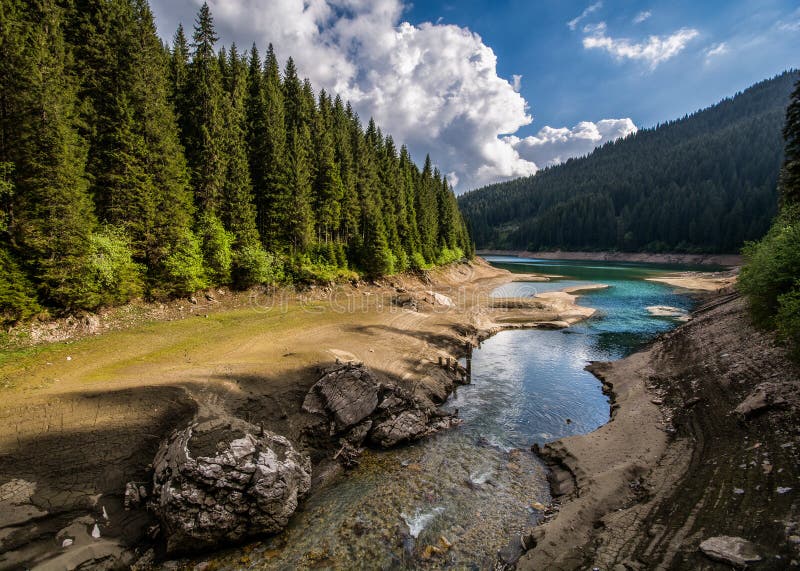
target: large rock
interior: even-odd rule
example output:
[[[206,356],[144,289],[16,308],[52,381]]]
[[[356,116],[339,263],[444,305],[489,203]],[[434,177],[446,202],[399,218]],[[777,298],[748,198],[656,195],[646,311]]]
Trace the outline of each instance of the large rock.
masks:
[[[405,442],[417,439],[460,422],[455,416],[437,410],[421,402],[411,393],[396,385],[381,383],[369,369],[360,363],[346,363],[327,370],[306,396],[303,405],[303,411],[322,416],[330,422],[330,435],[346,435],[344,439],[350,447],[357,449],[365,439],[375,445],[386,448]],[[351,452],[342,441],[342,451]]]
[[[749,563],[760,561],[761,558],[756,551],[754,544],[749,541],[739,537],[725,536],[717,536],[704,540],[699,547],[702,552],[709,557],[715,560],[730,564],[736,567],[743,568]]]
[[[736,408],[734,412],[746,419],[765,411],[770,408],[785,405],[786,401],[780,394],[780,386],[776,383],[766,382],[758,385]]]
[[[380,384],[370,370],[362,365],[349,363],[331,370],[321,377],[308,393],[303,404],[303,408],[306,412],[327,414],[334,421],[336,431],[342,431],[359,423],[373,413],[378,405],[378,393]]]
[[[167,551],[171,553],[213,547],[261,534],[275,533],[285,527],[298,505],[298,500],[309,490],[311,479],[311,465],[308,457],[297,452],[286,438],[237,419],[218,419],[193,425],[175,433],[160,447],[154,462],[154,487],[150,506],[160,518],[167,543]]]

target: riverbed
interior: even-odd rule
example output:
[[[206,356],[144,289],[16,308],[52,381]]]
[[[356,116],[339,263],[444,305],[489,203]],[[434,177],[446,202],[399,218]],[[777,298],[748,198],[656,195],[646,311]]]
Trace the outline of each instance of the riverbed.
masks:
[[[410,446],[386,452],[368,452],[362,457],[361,466],[310,498],[300,509],[282,535],[214,557],[220,569],[283,569],[294,568],[339,569],[446,568],[487,568],[512,535],[537,524],[550,500],[545,468],[530,451],[530,445],[594,430],[609,420],[609,403],[597,379],[583,369],[590,361],[619,359],[678,324],[680,317],[691,309],[693,299],[661,284],[644,279],[686,268],[640,264],[623,264],[489,257],[491,263],[517,273],[542,273],[561,276],[548,282],[515,282],[497,289],[493,296],[524,297],[599,282],[610,287],[583,293],[579,303],[599,310],[591,319],[560,331],[528,330],[504,331],[485,341],[472,355],[472,384],[459,388],[445,407],[458,410],[465,422],[459,427]],[[647,307],[666,306],[677,310],[669,315],[653,315]]]

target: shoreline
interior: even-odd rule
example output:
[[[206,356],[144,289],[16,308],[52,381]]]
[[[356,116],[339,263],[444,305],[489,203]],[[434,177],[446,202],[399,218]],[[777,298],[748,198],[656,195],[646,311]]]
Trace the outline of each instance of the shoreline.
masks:
[[[800,477],[800,437],[796,429],[800,407],[800,368],[790,362],[773,336],[750,326],[744,301],[736,293],[716,293],[693,312],[691,321],[660,337],[640,351],[618,361],[592,364],[587,368],[598,377],[611,398],[611,420],[593,433],[561,439],[535,450],[552,470],[550,484],[558,509],[555,517],[533,530],[524,545],[531,547],[518,562],[519,570],[626,569],[730,569],[729,565],[711,560],[698,549],[703,540],[719,536],[738,537],[752,542],[762,561],[753,568],[766,569],[796,567],[800,558],[800,519],[793,485]]]
[[[735,254],[695,254],[673,253],[646,253],[624,252],[592,252],[550,251],[534,252],[514,250],[479,250],[476,255],[484,256],[488,255],[511,256],[534,259],[590,261],[625,262],[690,265],[705,265],[729,267],[741,266],[743,261],[741,255]]]
[[[222,415],[248,419],[286,437],[313,458],[315,490],[342,471],[337,462],[331,461],[332,443],[311,441],[303,435],[311,420],[300,408],[306,393],[319,378],[320,371],[338,361],[361,361],[380,378],[399,384],[433,409],[443,404],[457,383],[458,372],[441,367],[441,358],[454,361],[479,341],[503,329],[538,327],[561,328],[592,315],[594,310],[576,305],[577,296],[562,292],[529,301],[528,308],[492,307],[490,291],[518,276],[478,260],[437,269],[426,276],[395,276],[376,283],[313,289],[281,301],[262,299],[260,304],[217,291],[205,297],[231,297],[230,301],[189,304],[184,300],[152,309],[165,319],[133,321],[131,326],[97,323],[89,331],[80,320],[63,320],[47,329],[54,339],[40,338],[38,344],[10,350],[0,361],[0,388],[5,399],[0,408],[0,484],[23,489],[10,499],[0,495],[0,569],[24,564],[74,567],[101,557],[111,557],[123,565],[131,565],[153,519],[141,508],[128,511],[122,507],[126,481],[147,482],[147,466],[165,435],[197,418]],[[93,525],[99,525],[101,540],[89,537]],[[62,538],[72,539],[74,547],[60,548]]]

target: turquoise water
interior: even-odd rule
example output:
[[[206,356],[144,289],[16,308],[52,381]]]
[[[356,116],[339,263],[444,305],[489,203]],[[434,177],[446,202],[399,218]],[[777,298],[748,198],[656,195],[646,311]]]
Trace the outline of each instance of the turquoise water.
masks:
[[[507,257],[488,257],[487,261],[516,273],[556,274],[564,278],[546,282],[514,282],[497,289],[493,295],[520,297],[594,283],[609,285],[607,289],[580,293],[579,304],[597,309],[595,317],[560,331],[530,330],[504,331],[487,340],[472,354],[473,383],[460,390],[452,405],[457,406],[464,417],[475,416],[494,440],[506,447],[518,447],[550,441],[565,436],[590,432],[609,420],[609,404],[597,379],[584,368],[592,361],[612,361],[626,356],[659,334],[675,327],[678,322],[675,318],[653,316],[646,308],[650,306],[670,306],[687,313],[694,303],[691,297],[677,293],[669,286],[644,280],[657,275],[692,268],[646,264],[618,264],[568,261],[530,260]]]
[[[363,455],[360,467],[302,504],[284,533],[246,549],[220,555],[218,562],[221,569],[408,569],[433,568],[478,569],[491,568],[498,550],[506,545],[512,535],[538,523],[541,505],[550,502],[545,466],[530,452],[530,445],[593,430],[609,420],[609,403],[597,379],[583,369],[590,361],[619,359],[677,323],[675,319],[651,316],[646,306],[667,305],[688,311],[693,303],[688,296],[675,294],[670,287],[642,279],[682,268],[645,265],[520,260],[515,258],[489,258],[494,263],[515,272],[557,274],[563,278],[549,282],[508,284],[492,295],[523,296],[590,283],[604,283],[611,287],[582,295],[578,303],[598,309],[597,316],[563,331],[517,330],[502,332],[484,342],[472,355],[472,384],[459,388],[446,405],[459,410],[463,425],[410,446],[385,452],[371,451]]]

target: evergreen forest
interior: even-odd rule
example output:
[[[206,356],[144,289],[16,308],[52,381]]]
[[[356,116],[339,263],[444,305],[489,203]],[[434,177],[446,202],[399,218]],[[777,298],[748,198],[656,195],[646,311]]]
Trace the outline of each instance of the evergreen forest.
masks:
[[[782,127],[792,87],[800,74],[793,70],[759,83],[713,106],[677,120],[646,129],[600,147],[589,155],[543,170],[531,176],[478,189],[461,196],[458,201],[478,248],[539,251],[550,250],[611,250],[635,252],[737,253],[745,242],[763,237],[777,211],[777,183],[783,155]]]
[[[69,312],[123,303],[135,297],[160,298],[184,295],[208,287],[340,280],[360,275],[374,277],[446,263],[471,255],[473,248],[451,187],[427,156],[420,170],[404,146],[399,146],[371,120],[364,126],[350,104],[302,79],[291,58],[281,66],[272,47],[219,47],[210,8],[203,5],[191,30],[178,29],[170,46],[161,43],[147,0],[0,0],[0,321],[14,322],[42,311]]]

